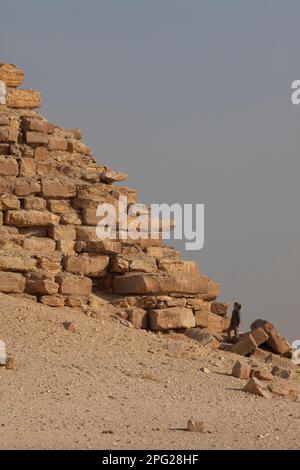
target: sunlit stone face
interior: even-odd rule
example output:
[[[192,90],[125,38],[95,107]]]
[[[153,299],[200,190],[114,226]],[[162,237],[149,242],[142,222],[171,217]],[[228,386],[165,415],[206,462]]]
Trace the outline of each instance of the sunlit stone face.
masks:
[[[6,86],[4,82],[0,80],[0,104],[5,105],[6,103]]]

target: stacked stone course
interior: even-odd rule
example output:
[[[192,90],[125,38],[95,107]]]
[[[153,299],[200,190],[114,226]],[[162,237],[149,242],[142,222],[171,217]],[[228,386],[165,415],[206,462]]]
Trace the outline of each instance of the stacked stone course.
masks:
[[[216,302],[220,286],[199,273],[197,265],[191,261],[184,261],[173,247],[163,245],[162,238],[133,240],[118,233],[116,240],[100,240],[96,233],[96,226],[99,220],[95,212],[99,203],[108,202],[118,209],[119,196],[127,196],[129,205],[138,201],[135,189],[113,184],[123,182],[127,176],[98,163],[91,151],[82,141],[81,131],[77,129],[66,129],[50,123],[35,110],[41,106],[41,94],[31,90],[16,89],[22,84],[24,73],[12,65],[0,64],[0,79],[6,86],[5,104],[0,104],[0,292],[29,297],[51,306],[89,307],[96,317],[104,306],[106,310],[120,313],[135,326],[157,330],[198,327],[221,333],[228,328],[227,305]],[[103,299],[103,292],[111,295],[110,306]]]

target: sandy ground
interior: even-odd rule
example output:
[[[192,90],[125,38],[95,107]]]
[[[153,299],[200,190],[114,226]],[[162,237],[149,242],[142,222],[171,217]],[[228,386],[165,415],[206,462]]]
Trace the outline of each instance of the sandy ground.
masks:
[[[158,335],[127,327],[112,321],[98,321],[75,309],[46,307],[29,301],[0,294],[1,317],[0,338],[6,342],[8,353],[16,358],[17,366],[15,370],[0,369],[0,449],[234,449],[299,449],[300,429],[300,398],[273,398],[269,400],[247,394],[241,390],[245,382],[229,375],[236,357],[231,353],[203,350],[195,343],[178,335]],[[200,434],[184,431],[189,417],[207,422],[209,432]],[[72,320],[79,330],[78,335],[67,331],[62,324]],[[202,366],[210,368],[210,373],[200,372]],[[298,389],[300,383],[299,374],[296,382]]]

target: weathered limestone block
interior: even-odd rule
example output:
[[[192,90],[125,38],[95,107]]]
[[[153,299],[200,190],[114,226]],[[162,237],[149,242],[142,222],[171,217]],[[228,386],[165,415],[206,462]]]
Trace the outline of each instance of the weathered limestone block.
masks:
[[[291,369],[295,367],[293,362],[291,359],[283,357],[278,356],[280,355],[270,353],[265,359],[265,362],[273,366],[283,367],[284,368]]]
[[[44,161],[49,159],[49,155],[47,149],[44,147],[36,147],[34,151],[34,156],[35,160],[40,161]]]
[[[250,376],[259,379],[257,380],[272,381],[274,377],[273,376],[271,372],[268,368],[269,367],[253,367],[251,370]]]
[[[92,200],[101,202],[101,201],[105,202],[111,195],[112,187],[103,183],[93,184],[93,185],[86,183],[82,183],[78,185],[77,192],[77,200],[74,201],[74,203],[78,204],[78,207],[85,207],[81,204],[89,204]]]
[[[56,276],[56,281],[60,287],[60,293],[64,295],[71,295],[87,297],[91,294],[92,286],[92,282],[89,278],[76,276],[65,274],[60,274]]]
[[[18,198],[15,195],[11,194],[5,194],[0,196],[0,210],[19,209],[20,207],[20,202]]]
[[[58,138],[55,136],[50,136],[48,139],[48,150],[53,151],[67,151],[68,149],[68,144],[67,140],[59,138]]]
[[[58,240],[74,241],[76,238],[76,230],[74,226],[72,225],[55,225],[57,226],[50,227],[49,230],[49,237],[57,241]]]
[[[252,353],[259,345],[264,343],[268,338],[268,337],[262,328],[256,328],[255,330],[242,336],[239,340],[231,349],[232,352],[242,355],[246,355]]]
[[[71,209],[71,206],[70,201],[64,199],[60,199],[56,200],[49,199],[47,202],[48,209],[52,212],[56,214],[63,214],[67,212]]]
[[[255,378],[250,378],[249,380],[243,389],[243,391],[263,397],[269,399],[270,397],[269,391],[267,389],[264,384],[257,379]]]
[[[209,333],[198,328],[190,328],[185,331],[185,335],[191,339],[195,340],[198,343],[203,347],[208,347],[212,349],[218,349],[219,347],[219,341],[215,338]]]
[[[244,360],[244,361],[237,360],[233,367],[231,375],[237,378],[244,379],[249,379],[251,370],[251,367],[249,363]]]
[[[229,329],[228,328],[230,323],[229,319],[219,315],[212,313],[204,306],[203,309],[194,311],[195,315],[195,319],[196,325],[202,328],[207,328],[211,332],[217,333],[218,332],[223,332]]]
[[[36,266],[36,260],[32,258],[20,255],[16,256],[8,255],[0,253],[0,270],[15,271],[23,272],[33,270]]]
[[[91,152],[90,148],[83,143],[77,140],[70,140],[67,145],[67,148],[69,152],[82,154],[85,155],[90,155],[91,153]]]
[[[125,173],[118,172],[111,170],[107,170],[107,171],[102,172],[100,176],[102,181],[108,184],[112,184],[112,183],[125,181],[128,177],[129,176]]]
[[[37,170],[37,165],[33,158],[22,158],[19,163],[19,172],[20,176],[28,177],[32,177],[36,176],[37,173],[36,168]]]
[[[56,243],[56,249],[62,253],[64,255],[74,255],[75,253],[75,242],[70,240],[57,240]]]
[[[6,102],[7,107],[11,108],[28,109],[33,109],[41,107],[41,96],[39,92],[30,90],[12,90],[8,92]]]
[[[19,168],[18,163],[14,158],[9,156],[8,157],[2,156],[4,157],[0,157],[0,175],[7,176],[17,176],[19,172]]]
[[[37,180],[23,177],[17,177],[15,181],[15,194],[18,196],[27,196],[31,194],[39,193],[41,188],[40,184]]]
[[[61,253],[60,253],[56,251],[49,254],[42,253],[41,255],[39,254],[36,255],[37,259],[37,267],[48,272],[57,273],[58,273],[62,270],[61,263]]]
[[[39,132],[30,131],[26,132],[26,140],[27,144],[33,147],[38,147],[44,145],[46,146],[48,143],[48,135],[45,133]]]
[[[264,320],[257,320],[251,324],[251,329],[254,329],[258,327],[262,327],[268,335],[268,339],[267,343],[268,345],[275,353],[280,354],[284,354],[289,351],[290,347],[290,345],[288,341],[279,334],[271,323]]]
[[[10,122],[10,121],[9,117],[5,114],[0,114],[0,126],[9,126]]]
[[[121,243],[119,242],[112,241],[108,239],[107,240],[89,241],[81,241],[77,242],[76,247],[76,251],[80,252],[81,251],[100,254],[119,254],[121,251]],[[81,244],[80,246],[79,248],[79,244]]]
[[[10,152],[10,148],[9,144],[4,144],[0,143],[0,155],[8,155]],[[1,142],[1,138],[0,140]]]
[[[18,141],[19,133],[19,132],[8,127],[0,127],[0,142],[5,143],[15,143]]]
[[[84,276],[97,277],[101,277],[106,274],[109,263],[109,257],[104,255],[93,255],[81,254],[83,255],[71,256],[67,256],[65,260],[65,271],[75,274],[79,274]]]
[[[20,293],[24,292],[26,281],[25,277],[22,274],[18,273],[10,272],[6,272],[0,271],[0,292],[5,293]]]
[[[42,191],[43,197],[47,198],[71,198],[76,196],[76,188],[75,184],[71,181],[64,181],[52,179],[43,179],[42,182]]]
[[[135,328],[148,329],[148,312],[145,310],[140,308],[134,307],[126,310],[126,312],[128,316],[128,320]]]
[[[136,255],[126,255],[128,256],[118,255],[111,259],[110,267],[110,271],[116,273],[123,273],[131,271],[135,271],[149,273],[153,273],[157,271],[156,259],[151,257],[144,254],[140,254]]]
[[[272,375],[278,377],[279,377],[282,379],[295,379],[296,377],[296,373],[294,369],[284,368],[285,367],[274,366],[272,369]]]
[[[36,174],[40,176],[50,176],[52,173],[53,175],[53,166],[51,162],[49,161],[37,161],[36,164]]]
[[[44,295],[39,298],[40,302],[45,305],[53,307],[63,307],[65,303],[65,300],[63,296],[58,294],[53,294],[55,295]]]
[[[15,177],[7,176],[1,176],[0,174],[0,195],[1,195],[13,192],[14,191],[15,183]]]
[[[32,281],[27,281],[26,289],[29,293],[45,295],[45,294],[50,295],[56,294],[58,291],[58,284],[52,281],[48,280],[30,280]]]
[[[195,326],[195,319],[193,313],[191,309],[182,308],[174,307],[176,308],[161,309],[149,310],[149,328],[152,330],[167,330],[171,329],[192,328]]]
[[[181,258],[180,254],[178,251],[171,247],[161,246],[160,247],[156,246],[150,246],[146,248],[146,253],[150,256],[154,257],[158,259],[173,259],[174,261],[178,260],[178,262]]]
[[[49,238],[36,237],[32,237],[30,238],[25,238],[22,242],[22,247],[26,250],[28,250],[34,252],[40,252],[49,253],[54,252],[56,248],[56,244],[55,241]]]
[[[117,294],[167,294],[176,292],[179,293],[187,294],[206,293],[208,282],[208,278],[204,276],[186,276],[162,275],[140,274],[127,274],[123,276],[116,276],[113,281],[114,292]]]
[[[81,225],[82,221],[80,215],[80,213],[74,209],[71,208],[69,211],[61,215],[60,223],[66,225]]]
[[[207,301],[214,301],[219,296],[220,292],[220,285],[210,280],[209,279],[207,290],[207,294],[206,292],[203,296],[203,299]]]
[[[251,357],[252,358],[259,360],[257,361],[265,362],[267,358],[268,356],[269,358],[270,354],[268,351],[264,351],[263,349],[257,348],[252,352]]]
[[[59,223],[59,217],[47,211],[41,212],[43,211],[25,210],[8,210],[6,213],[5,223],[8,225],[12,225],[18,227],[37,227],[50,226],[55,225]]]
[[[16,67],[15,65],[11,64],[6,64],[2,63],[4,64],[0,64],[0,80],[4,82],[5,83],[7,87],[11,87],[14,88],[19,86],[22,84],[24,77],[24,72]]]
[[[175,261],[168,259],[161,259],[159,262],[158,266],[159,270],[161,270],[168,273],[177,273],[181,272],[182,274],[191,275],[198,274],[198,268],[197,263],[196,263],[192,261]]]
[[[43,198],[37,197],[30,195],[32,196],[26,197],[23,199],[23,203],[24,209],[29,210],[37,210],[42,211],[46,209],[46,202]]]
[[[31,118],[27,117],[22,119],[22,126],[25,131],[30,131],[39,132],[47,134],[52,134],[54,131],[55,126],[52,124],[43,119],[37,118]]]
[[[211,305],[211,312],[218,315],[222,315],[222,316],[227,314],[228,304],[224,303],[216,302],[212,302]]]
[[[90,242],[90,241],[94,242],[98,242],[100,241],[98,236],[96,232],[96,227],[84,226],[76,226],[76,239],[80,241],[85,241]]]

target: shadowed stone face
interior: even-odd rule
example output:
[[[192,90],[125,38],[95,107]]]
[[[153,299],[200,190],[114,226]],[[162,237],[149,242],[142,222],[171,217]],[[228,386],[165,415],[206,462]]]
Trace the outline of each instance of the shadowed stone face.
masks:
[[[0,104],[5,105],[6,103],[6,86],[4,82],[0,80]]]

